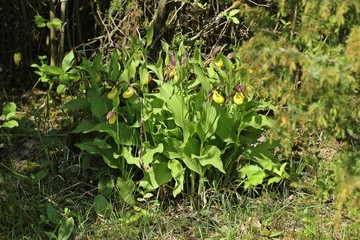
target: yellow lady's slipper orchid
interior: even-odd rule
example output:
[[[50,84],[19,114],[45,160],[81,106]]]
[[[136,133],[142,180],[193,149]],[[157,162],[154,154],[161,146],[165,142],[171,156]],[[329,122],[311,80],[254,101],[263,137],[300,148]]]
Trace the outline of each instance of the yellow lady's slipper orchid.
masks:
[[[111,125],[115,123],[117,118],[116,113],[117,112],[111,111],[107,113],[106,117],[108,121],[109,124]]]
[[[124,92],[122,96],[123,96],[123,98],[127,99],[133,96],[135,92],[134,88],[130,86],[129,86],[125,92]]]
[[[177,68],[175,67],[170,71],[169,76],[169,78],[172,78],[176,76],[177,74]]]
[[[224,102],[225,100],[223,96],[216,91],[214,91],[212,97],[213,101],[219,104],[225,103]]]
[[[215,61],[215,65],[219,68],[221,68],[224,64],[222,59]]]
[[[233,100],[235,104],[240,105],[242,105],[244,103],[245,97],[243,93],[239,92],[237,93],[233,96]]]
[[[115,86],[107,95],[107,97],[108,99],[113,100],[115,98],[119,91]]]

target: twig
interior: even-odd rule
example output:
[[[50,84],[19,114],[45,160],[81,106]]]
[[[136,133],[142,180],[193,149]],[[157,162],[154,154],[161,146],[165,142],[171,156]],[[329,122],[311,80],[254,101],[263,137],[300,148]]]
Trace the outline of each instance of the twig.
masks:
[[[109,42],[111,45],[112,46],[114,46],[114,44],[111,38],[109,30],[108,30],[106,25],[102,18],[101,17],[101,13],[98,9],[97,11],[97,14],[103,26],[107,33],[107,37]],[[104,47],[107,45],[106,43]]]
[[[217,46],[219,42],[222,38],[224,35],[227,28],[229,24],[229,21],[227,21],[224,23],[221,24],[225,24],[225,25],[221,32],[220,33],[220,34],[217,41],[216,40],[215,46]]]
[[[270,4],[260,4],[255,2],[251,0],[248,0],[249,2],[257,6],[262,7],[269,7],[272,5]]]
[[[185,4],[185,2],[182,2],[181,5],[176,11],[168,23],[169,26],[172,22],[173,22],[176,17],[178,12],[182,9]]]

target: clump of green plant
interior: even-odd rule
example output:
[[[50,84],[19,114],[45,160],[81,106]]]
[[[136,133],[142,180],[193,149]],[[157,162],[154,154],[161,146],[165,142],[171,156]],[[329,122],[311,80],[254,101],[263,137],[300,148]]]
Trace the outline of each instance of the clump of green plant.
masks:
[[[44,232],[48,238],[52,239],[65,240],[69,239],[73,231],[74,227],[74,220],[72,216],[71,218],[72,213],[70,209],[66,208],[64,210],[62,214],[60,214],[49,202],[46,206],[46,214],[47,218],[43,216],[43,223],[52,224],[56,226],[56,229],[52,232]],[[57,232],[57,234],[54,233]]]
[[[133,207],[136,203],[134,194],[136,190],[144,195],[139,200],[152,196],[151,192],[163,186],[169,186],[174,197],[181,193],[198,194],[205,201],[205,192],[208,187],[217,188],[228,186],[235,186],[246,190],[255,188],[260,185],[278,183],[288,176],[285,170],[287,163],[282,163],[272,154],[277,145],[276,141],[270,143],[266,138],[265,131],[274,125],[274,121],[260,112],[275,110],[274,106],[262,100],[256,92],[260,92],[236,51],[225,55],[220,47],[215,48],[206,60],[197,47],[191,55],[182,43],[175,53],[165,42],[162,48],[167,57],[154,64],[147,62],[147,47],[143,48],[141,42],[132,39],[130,50],[114,50],[106,61],[101,54],[97,54],[93,60],[83,59],[80,66],[72,66],[74,56],[72,52],[65,56],[62,67],[49,66],[43,62],[41,66],[36,65],[42,80],[48,82],[51,88],[54,82],[65,91],[57,91],[60,95],[68,89],[77,89],[76,98],[66,103],[63,107],[69,115],[73,116],[82,111],[82,120],[72,133],[92,134],[75,145],[88,154],[100,156],[109,167],[120,170],[116,183],[122,199]],[[146,47],[151,44],[152,32],[150,28],[146,41]],[[72,78],[70,72],[80,77]]]
[[[79,70],[73,67],[73,62],[75,57],[73,51],[70,51],[62,60],[61,66],[54,66],[50,65],[46,62],[47,58],[46,56],[39,56],[40,65],[35,63],[30,66],[37,69],[35,72],[39,77],[39,81],[48,84],[50,91],[54,87],[56,87],[56,92],[59,96],[65,93],[66,87],[68,84],[77,82],[81,76]]]
[[[273,121],[256,111],[260,109],[271,109],[272,106],[254,97],[255,93],[247,72],[240,69],[241,63],[238,55],[232,53],[226,56],[216,48],[211,54],[211,58],[205,61],[202,57],[199,50],[195,49],[193,57],[189,56],[182,45],[177,53],[169,52],[166,43],[163,48],[169,53],[169,58],[165,60],[165,68],[162,72],[162,62],[158,62],[156,66],[149,66],[159,86],[158,92],[148,94],[146,100],[150,105],[145,104],[146,114],[145,128],[148,134],[148,139],[151,145],[161,147],[162,151],[158,159],[150,163],[149,174],[140,182],[140,186],[150,189],[157,188],[156,175],[167,176],[162,178],[164,182],[174,179],[175,183],[173,191],[174,197],[182,191],[185,183],[188,192],[194,193],[196,185],[198,194],[205,193],[206,185],[215,188],[237,184],[247,189],[252,188],[265,183],[269,184],[280,181],[286,176],[285,169],[286,163],[281,164],[271,152],[277,144],[270,144],[266,141],[259,141],[265,130],[273,125]]]
[[[13,128],[18,126],[19,125],[17,121],[14,119],[12,118],[15,116],[16,112],[16,104],[13,102],[9,102],[4,105],[2,110],[2,114],[0,117],[0,128]]]

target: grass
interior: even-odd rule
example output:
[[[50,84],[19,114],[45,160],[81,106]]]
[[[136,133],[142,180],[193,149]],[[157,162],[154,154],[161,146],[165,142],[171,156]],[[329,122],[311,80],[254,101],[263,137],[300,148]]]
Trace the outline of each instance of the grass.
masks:
[[[113,202],[114,210],[110,217],[106,219],[97,215],[93,207],[93,198],[97,194],[96,181],[96,171],[91,169],[86,172],[68,170],[76,167],[75,161],[71,166],[71,161],[66,159],[69,163],[67,167],[67,174],[50,174],[43,179],[37,181],[21,180],[2,163],[0,174],[1,198],[1,216],[0,239],[48,239],[46,232],[53,232],[57,236],[58,226],[52,224],[47,215],[46,207],[49,203],[63,215],[65,207],[71,211],[67,214],[75,219],[75,227],[72,239],[358,239],[360,233],[359,212],[354,210],[354,206],[346,205],[341,213],[342,217],[339,228],[335,233],[334,218],[337,213],[336,203],[333,198],[322,199],[319,195],[319,188],[315,183],[320,180],[313,177],[304,175],[297,184],[303,187],[296,188],[285,185],[281,194],[277,191],[264,191],[257,197],[242,195],[229,189],[208,192],[207,197],[208,201],[204,207],[195,208],[188,197],[160,202],[154,199],[144,203],[140,203],[137,209],[126,206],[113,195]],[[323,172],[332,171],[331,165],[318,169]]]
[[[51,234],[58,235],[60,225],[53,222],[47,206],[51,205],[64,218],[74,218],[75,225],[71,239],[249,239],[360,239],[360,223],[358,179],[346,182],[340,161],[335,161],[336,157],[346,157],[343,153],[344,146],[334,142],[323,143],[318,150],[318,159],[303,159],[291,161],[292,171],[296,177],[292,181],[281,184],[275,189],[266,187],[257,194],[242,193],[230,188],[214,190],[209,189],[207,193],[207,204],[197,208],[196,200],[186,195],[176,199],[169,197],[160,201],[153,198],[145,202],[139,202],[136,209],[125,205],[115,191],[109,199],[114,210],[108,218],[98,216],[94,208],[94,199],[98,192],[97,183],[101,175],[110,171],[100,163],[91,162],[90,167],[84,167],[90,161],[68,148],[69,144],[64,142],[63,135],[34,133],[34,125],[21,123],[21,126],[30,126],[26,129],[19,129],[12,133],[4,132],[0,136],[0,210],[0,239],[49,239]]]

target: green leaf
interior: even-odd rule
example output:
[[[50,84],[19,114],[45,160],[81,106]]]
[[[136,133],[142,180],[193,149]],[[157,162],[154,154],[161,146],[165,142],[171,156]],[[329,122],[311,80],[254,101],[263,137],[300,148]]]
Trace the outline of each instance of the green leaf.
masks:
[[[286,162],[282,164],[280,168],[278,173],[276,173],[280,175],[280,176],[284,175],[285,172],[286,174],[285,169],[286,165],[287,167],[287,163]]]
[[[202,142],[204,142],[214,134],[217,128],[218,122],[220,116],[217,112],[215,107],[209,102],[207,102],[203,108],[202,110],[203,112],[201,120],[200,119],[198,130],[199,136]]]
[[[148,30],[147,29],[146,42],[146,47],[149,47],[151,45],[153,37],[154,31],[154,24],[151,24]]]
[[[278,160],[277,159],[269,150],[272,146],[267,143],[263,143],[261,144],[260,144],[255,147],[248,147],[244,153],[243,155],[245,160],[246,159],[253,160],[262,166],[262,168],[271,171],[273,171],[274,168],[279,166]]]
[[[130,147],[123,147],[122,149],[121,156],[123,156],[128,164],[133,164],[137,166],[137,167],[141,169],[141,166],[139,162],[139,158],[138,157],[134,157],[132,154],[132,148]]]
[[[140,72],[140,83],[141,85],[145,85],[148,84],[148,75],[149,77],[148,69],[147,69],[145,64],[144,64],[142,65],[141,65],[139,70]]]
[[[62,84],[59,84],[56,89],[56,93],[59,95],[61,95],[65,93],[66,89],[66,85]]]
[[[265,177],[267,176],[265,172],[258,172],[248,177],[249,178],[245,181],[244,188],[246,189],[257,186],[263,184]]]
[[[194,60],[196,60],[197,64],[198,64],[202,65],[203,63],[202,54],[200,49],[198,48],[200,47],[195,47],[194,54]]]
[[[230,81],[229,77],[228,72],[220,68],[217,68],[216,66],[217,73],[218,73],[220,77],[219,77],[221,81],[225,81],[226,82]],[[223,55],[221,52],[220,55]]]
[[[169,44],[167,42],[163,41],[161,41],[162,48],[165,53],[168,53],[169,51]],[[168,64],[168,62],[165,63]]]
[[[275,120],[269,118],[263,115],[259,114],[256,113],[256,112],[252,112],[254,113],[244,118],[244,123],[243,128],[248,127],[248,126],[251,127],[258,129],[262,129],[262,128],[266,127],[270,128],[274,126],[275,122]]]
[[[59,18],[55,18],[53,19],[47,23],[47,27],[49,28],[53,28],[57,30],[61,29],[62,25],[62,21]]]
[[[169,168],[167,167],[167,163],[163,162],[159,162],[161,163],[156,164],[152,167],[148,169],[148,170],[145,174],[144,178],[141,180],[140,185],[142,187],[149,190],[153,190],[157,188],[163,184],[169,182],[172,178],[171,172]]]
[[[184,97],[179,94],[177,89],[169,84],[163,84],[160,89],[160,93],[159,95],[171,112],[174,120],[175,124],[182,128],[183,130],[186,129],[187,124],[186,126],[185,120],[188,113],[185,102]]]
[[[219,77],[219,76],[214,69],[214,67],[212,66],[207,68],[207,73],[209,77],[209,78],[213,79],[217,79],[218,81]],[[210,90],[209,88],[208,92]]]
[[[73,62],[75,56],[74,55],[73,51],[71,51],[63,58],[62,62],[62,66],[61,67],[64,72],[68,71],[72,66],[72,62]]]
[[[64,73],[64,72],[61,67],[47,65],[43,65],[41,68],[42,71],[47,74],[58,75],[60,75]]]
[[[69,109],[67,110],[72,111],[79,110],[81,108],[87,108],[91,106],[86,98],[75,98],[77,99],[70,100],[70,101],[66,103],[61,106],[62,109]]]
[[[67,72],[69,75],[70,79],[74,82],[76,82],[80,80],[81,79],[81,75],[79,70],[77,69],[71,68],[73,69],[71,69]]]
[[[240,9],[234,9],[230,11],[228,15],[231,17],[233,17],[240,12]]]
[[[253,173],[261,172],[264,170],[260,167],[256,165],[251,165],[247,164],[246,166],[242,167],[239,171],[242,175],[241,177],[249,176],[255,174]]]
[[[226,56],[225,57],[222,53],[221,57],[224,63],[225,69],[231,73],[232,71],[233,64],[230,59]]]
[[[279,183],[282,179],[282,178],[278,176],[274,176],[276,177],[273,177],[269,179],[268,180],[267,184],[269,185],[273,183]]]
[[[256,186],[263,183],[263,182],[267,175],[262,168],[256,165],[247,165],[243,167],[238,171],[241,173],[241,178],[245,178],[246,177],[244,188],[247,189],[247,188]]]
[[[185,163],[185,164],[190,170],[195,172],[199,174],[202,172],[202,167],[198,161],[191,156],[195,155],[199,155],[200,153],[200,145],[199,141],[195,138],[190,138],[189,140],[183,149],[183,153],[180,159],[181,160]]]
[[[222,140],[224,141],[227,140],[231,140],[231,142],[234,142],[235,140],[235,132],[233,128],[234,124],[234,119],[229,117],[227,114],[220,114],[216,131],[216,135]]]
[[[184,45],[184,41],[181,41],[179,45],[177,54],[178,56],[182,56],[187,55],[187,52]]]
[[[19,125],[17,121],[15,120],[9,120],[7,121],[1,125],[0,124],[0,128],[2,127],[11,128],[18,127]]]
[[[165,138],[163,143],[164,147],[163,154],[170,159],[180,158],[182,157],[181,148],[180,150],[181,143],[178,139],[174,138],[167,138],[166,140]]]
[[[145,142],[144,144],[145,146],[145,152],[142,157],[143,162],[148,165],[154,161],[154,160],[153,156],[157,153],[162,153],[164,149],[163,144],[161,143],[155,148],[151,148],[149,144]]]
[[[71,81],[71,77],[70,76],[68,73],[62,73],[64,74],[60,74],[59,78],[59,82],[63,84],[67,84]]]
[[[121,67],[119,63],[119,56],[120,58],[119,50],[116,49],[116,50],[111,53],[110,64],[109,64],[111,72],[111,77],[110,75],[111,80],[115,82],[118,81],[119,76]]]
[[[109,218],[113,210],[112,204],[108,202],[106,198],[105,197],[101,195],[97,195],[94,200],[94,206],[96,214],[104,218]]]
[[[31,64],[30,67],[36,68],[40,69],[40,66],[39,65],[34,63],[35,64]]]
[[[128,204],[132,206],[135,206],[136,204],[134,193],[135,189],[135,183],[130,179],[126,180],[119,177],[117,180],[117,185],[119,188],[120,193],[120,197]]]
[[[13,102],[9,102],[5,104],[2,111],[2,115],[5,116],[5,120],[8,120],[16,114],[16,104]]]
[[[197,156],[193,154],[192,153],[192,158],[196,159],[199,161],[200,165],[204,167],[205,166],[210,165],[214,167],[220,171],[224,173],[225,173],[225,171],[223,167],[223,164],[221,160],[221,152],[216,146],[210,145],[208,145],[204,147],[204,148],[201,156]]]
[[[231,17],[231,21],[235,24],[239,24],[241,22],[237,19],[239,18],[233,17]]]
[[[202,87],[203,89],[204,87],[205,92],[209,92],[211,89],[210,81],[209,80],[204,72],[202,67],[198,66],[197,64],[193,64],[194,73],[197,75],[197,80],[201,83]]]
[[[102,61],[103,56],[102,53],[97,53],[99,54],[96,54],[93,60],[92,65],[95,71],[93,72],[97,73],[101,72],[102,67],[103,69],[102,64],[103,66]],[[87,66],[86,69],[88,68]]]
[[[114,140],[116,144],[120,144],[129,146],[134,145],[135,142],[137,142],[137,135],[135,134],[136,130],[130,127],[124,123],[119,123],[118,126],[114,125],[110,125],[105,122],[102,122],[98,124],[95,124],[88,120],[85,120],[76,127],[72,132],[75,133],[87,133],[96,131],[100,132],[104,132],[111,136]],[[119,129],[119,133],[118,135],[118,131],[117,126]]]
[[[283,163],[280,167],[280,168],[277,167],[273,169],[273,172],[277,174],[278,176],[282,177],[286,177],[287,175],[286,171],[285,173],[285,168],[287,164],[288,163]]]
[[[41,170],[37,172],[33,177],[34,181],[36,181],[36,182],[41,180],[45,178],[48,174],[48,170]]]
[[[109,197],[113,192],[114,186],[114,182],[111,176],[106,174],[107,175],[102,175],[98,183],[98,188],[99,192],[102,196]]]
[[[272,232],[269,236],[269,238],[273,238],[281,236],[283,233],[284,232],[279,231],[277,232]]]
[[[131,60],[129,65],[127,67],[129,75],[129,78],[133,79],[134,78],[137,71],[136,69],[138,64],[138,62],[136,62],[132,60]]]
[[[47,216],[51,223],[55,224],[53,225],[58,225],[60,223],[61,219],[61,217],[57,210],[49,203],[46,204],[47,208],[46,213],[47,211]]]
[[[173,191],[173,196],[175,197],[179,194],[180,194],[183,189],[184,181],[184,172],[185,170],[182,165],[178,160],[173,159],[168,162],[167,167],[171,170],[171,174],[172,176],[175,180],[175,185]]]
[[[96,146],[94,144],[93,140],[86,140],[80,143],[76,143],[75,146],[79,148],[83,151],[85,151],[91,154],[101,155],[104,161],[109,167],[114,168],[120,168],[123,166],[122,165],[119,159],[116,159],[114,156],[114,150],[112,149],[103,149]]]
[[[164,80],[164,77],[162,69],[162,60],[161,59],[158,60],[161,60],[161,61],[158,61],[158,65],[157,63],[156,66],[151,64],[147,65],[147,68],[153,71],[161,82],[162,81]]]
[[[71,131],[73,133],[87,133],[92,131],[96,128],[96,124],[89,120],[85,120],[81,122],[76,128]]]
[[[65,240],[69,239],[73,231],[74,227],[74,220],[71,216],[70,218],[65,218],[67,219],[62,220],[59,230],[58,235],[58,239],[61,240]]]
[[[45,20],[42,16],[38,15],[35,15],[34,18],[35,23],[37,26],[37,27],[41,28],[46,26]]]
[[[97,146],[98,148],[105,149],[111,149],[112,147],[111,145],[107,143],[105,139],[97,138],[96,138],[92,141],[94,142],[94,146]]]
[[[105,95],[102,95],[100,96],[99,92],[93,88],[92,88],[88,90],[89,101],[91,104],[91,111],[93,115],[99,119],[101,119],[109,110],[109,108],[106,103],[107,103],[107,99]]]
[[[128,68],[125,68],[119,78],[120,81],[123,81],[130,82],[129,73],[129,72]]]

